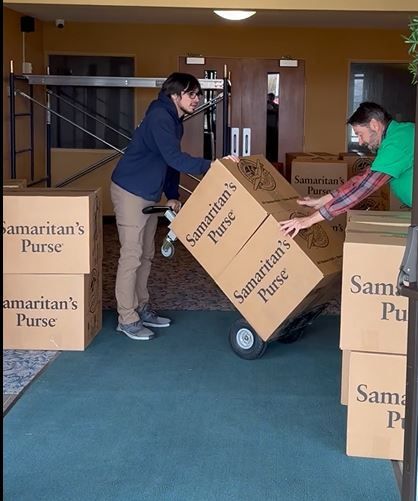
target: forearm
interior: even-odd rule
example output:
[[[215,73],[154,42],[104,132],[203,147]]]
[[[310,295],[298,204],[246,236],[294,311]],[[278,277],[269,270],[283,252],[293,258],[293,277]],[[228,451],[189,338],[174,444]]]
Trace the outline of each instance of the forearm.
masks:
[[[321,211],[316,211],[310,216],[309,217],[310,226],[319,222],[324,221],[325,218],[324,218],[320,212]]]
[[[318,200],[318,207],[322,207],[333,200],[334,197],[333,197],[332,193],[330,193],[323,196],[319,199]]]
[[[319,209],[321,214],[325,219],[330,220],[337,216],[346,212],[390,181],[391,177],[384,173],[368,171],[364,174],[356,177],[357,183],[346,183],[344,190],[340,188],[338,195],[329,202]]]
[[[334,199],[339,197],[343,193],[350,191],[357,186],[361,184],[364,179],[368,177],[371,173],[370,166],[368,166],[364,171],[350,178],[336,189],[331,192],[332,198]]]

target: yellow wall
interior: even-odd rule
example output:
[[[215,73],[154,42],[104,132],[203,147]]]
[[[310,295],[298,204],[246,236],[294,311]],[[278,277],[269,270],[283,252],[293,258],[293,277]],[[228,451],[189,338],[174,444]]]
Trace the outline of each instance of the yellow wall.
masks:
[[[244,28],[172,26],[153,26],[69,23],[64,30],[58,30],[50,23],[44,27],[46,51],[104,54],[135,54],[137,76],[164,76],[176,69],[178,56],[190,53],[197,53],[208,56],[238,57],[242,56],[276,58],[286,55],[305,60],[306,68],[306,108],[305,149],[317,151],[342,151],[345,146],[345,123],[347,111],[347,88],[349,60],[408,60],[407,47],[401,36],[407,33],[407,26],[404,31],[323,29]]]
[[[16,74],[21,74],[22,70],[23,40],[23,35],[20,31],[20,22],[21,14],[3,7],[3,179],[10,178],[10,127],[9,100],[8,96],[10,61],[14,60],[14,70]],[[43,23],[36,20],[34,32],[25,34],[26,60],[32,63],[34,73],[44,73],[43,28]],[[34,117],[36,133],[35,139],[40,146],[35,148],[35,180],[44,174],[45,151],[43,147],[44,141],[44,113],[42,109],[36,106]],[[16,127],[17,149],[23,149],[29,147],[30,135],[29,118],[17,118]],[[23,153],[17,156],[17,178],[24,178],[29,179],[30,172],[29,153]],[[16,112],[27,111],[29,102],[20,97],[16,97]],[[43,100],[41,89],[35,89],[34,99]],[[28,87],[21,81],[17,87],[27,93]]]
[[[198,53],[206,56],[279,58],[284,55],[305,60],[306,84],[305,150],[338,152],[345,150],[348,69],[350,60],[364,60],[409,61],[407,47],[401,36],[408,33],[408,27],[402,32],[396,30],[265,28],[190,26],[157,26],[126,24],[67,23],[62,31],[55,28],[55,23],[51,22],[43,25],[43,46],[45,54],[54,53],[132,55],[136,56],[136,76],[163,77],[177,69],[177,57],[189,53]],[[155,91],[142,89],[137,91],[137,119],[139,120]],[[61,158],[64,153],[54,152],[54,159],[60,166],[69,163]],[[80,158],[78,162],[74,161],[75,171],[88,164],[85,158]],[[104,177],[103,172],[91,175],[92,183],[100,182]],[[105,208],[110,205],[105,201]]]

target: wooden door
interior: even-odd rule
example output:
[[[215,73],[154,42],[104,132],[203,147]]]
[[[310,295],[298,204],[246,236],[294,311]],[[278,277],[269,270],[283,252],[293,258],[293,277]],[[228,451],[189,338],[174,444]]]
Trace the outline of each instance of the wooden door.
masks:
[[[263,154],[272,162],[284,162],[286,151],[303,151],[304,119],[304,61],[297,61],[297,67],[281,67],[279,59],[233,58],[205,58],[205,64],[187,64],[185,56],[179,60],[179,71],[192,74],[198,78],[205,78],[208,72],[218,78],[223,78],[225,64],[231,81],[231,92],[229,124],[231,131],[238,132],[239,156],[250,154]],[[205,156],[210,159],[204,145],[204,115],[198,115],[185,122],[185,132],[182,144],[183,151],[195,156]],[[269,76],[277,75],[278,85],[275,98],[278,103],[277,117],[278,127],[268,129],[267,96],[269,89]],[[222,157],[222,102],[216,108],[216,145],[213,151],[213,158]],[[182,177],[182,183],[190,188],[190,182]]]
[[[298,67],[279,67],[280,60],[260,59],[243,59],[241,70],[241,131],[249,130],[251,138],[250,145],[250,154],[263,154],[272,162],[284,162],[286,152],[303,150],[304,120],[304,66],[303,61],[298,61]],[[273,90],[268,88],[269,75],[272,80],[277,75],[277,90],[275,94],[275,99],[277,127],[271,127],[267,107],[268,93]],[[232,81],[232,95],[234,98],[234,85]],[[273,133],[277,138],[271,137]]]

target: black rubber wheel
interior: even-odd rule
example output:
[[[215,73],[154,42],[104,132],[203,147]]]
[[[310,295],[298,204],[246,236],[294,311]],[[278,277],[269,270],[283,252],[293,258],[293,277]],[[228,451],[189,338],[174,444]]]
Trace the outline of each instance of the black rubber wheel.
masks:
[[[230,329],[229,336],[229,340],[232,350],[241,358],[248,360],[253,360],[262,357],[267,347],[267,342],[264,341],[258,336],[254,330],[243,318],[235,322]]]

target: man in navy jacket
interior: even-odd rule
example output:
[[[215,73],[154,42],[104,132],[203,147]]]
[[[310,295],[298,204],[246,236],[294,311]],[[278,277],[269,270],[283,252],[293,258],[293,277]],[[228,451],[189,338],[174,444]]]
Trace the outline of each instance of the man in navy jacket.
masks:
[[[111,194],[121,246],[116,279],[116,295],[118,315],[118,323],[117,330],[136,340],[149,340],[155,335],[148,327],[169,327],[170,319],[159,316],[150,306],[147,284],[155,249],[154,239],[158,220],[158,215],[144,215],[141,209],[159,202],[164,192],[168,200],[167,205],[177,212],[181,208],[178,195],[180,172],[197,175],[206,173],[212,162],[206,159],[193,157],[181,151],[181,139],[183,135],[183,118],[185,114],[193,113],[199,103],[199,98],[202,93],[199,82],[194,76],[183,73],[172,73],[164,83],[157,99],[151,103],[141,123],[136,129],[123,157],[119,161],[112,174]]]

